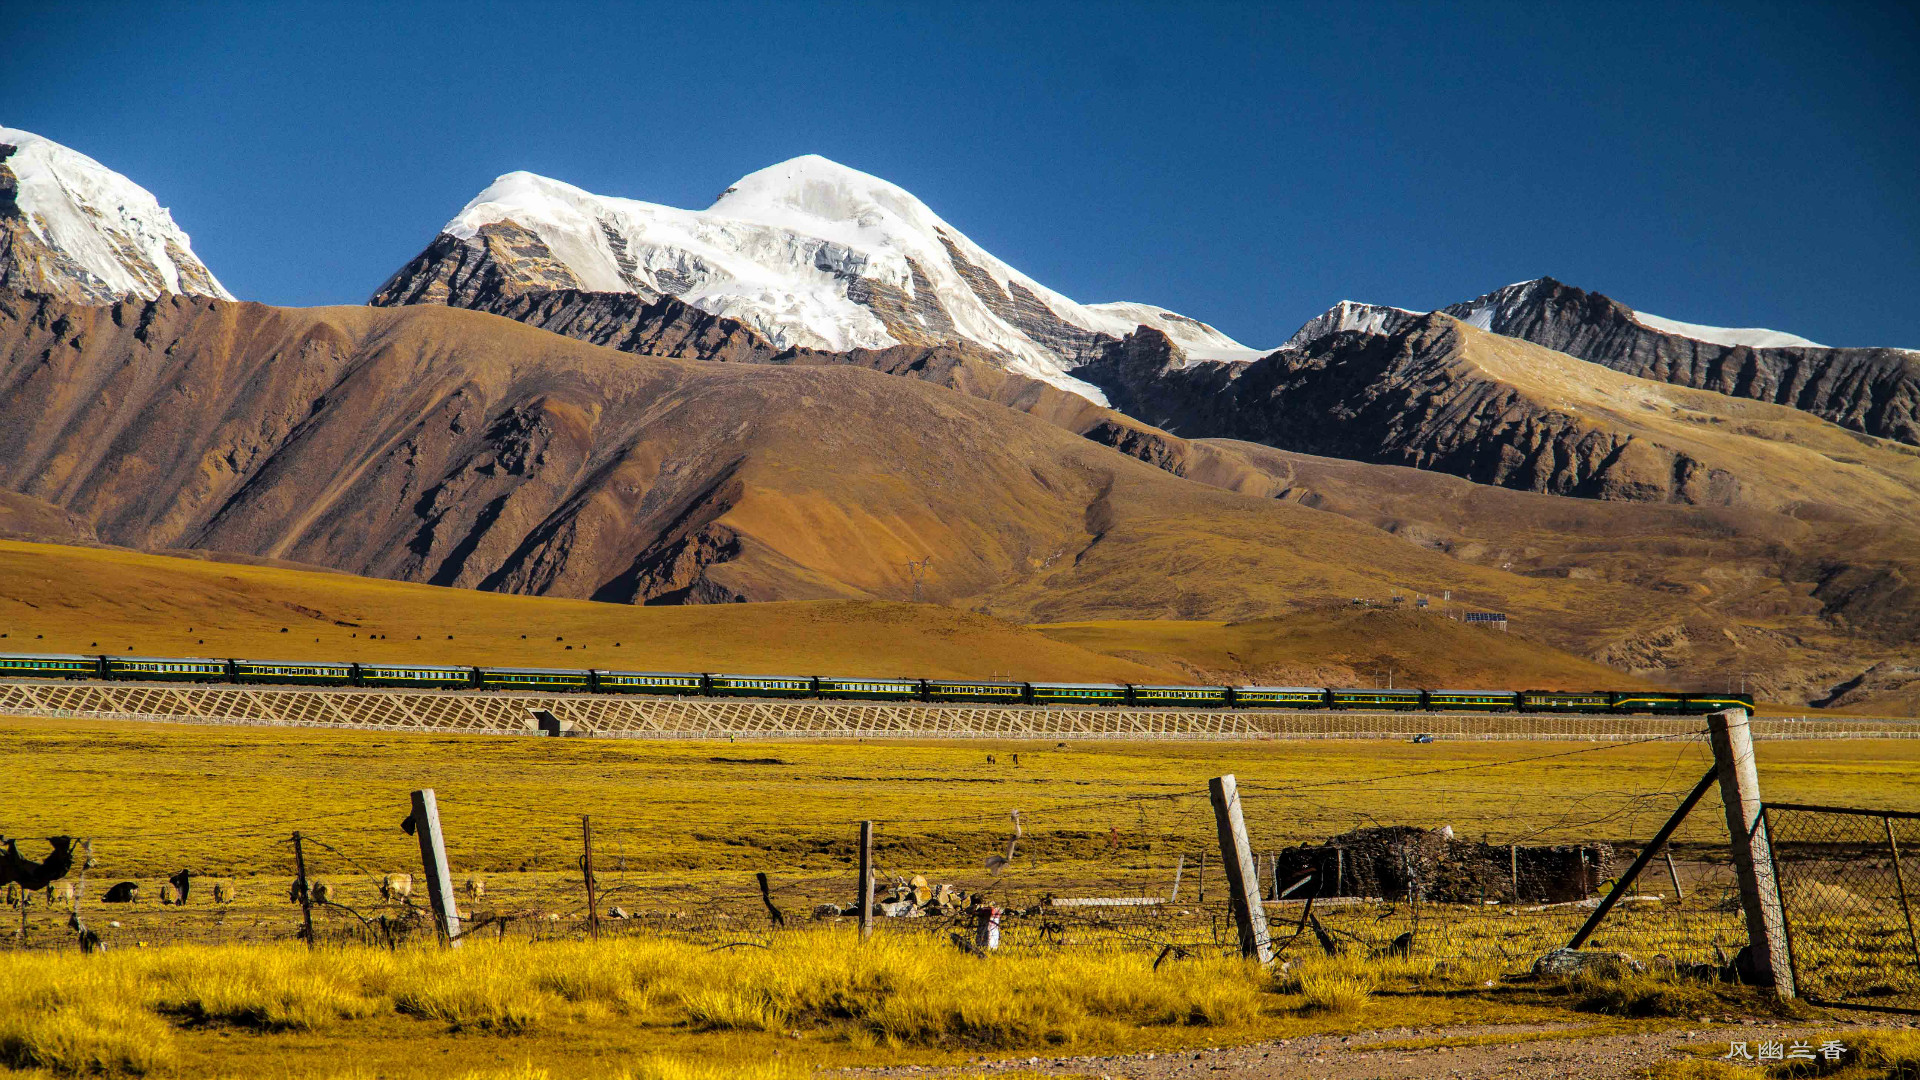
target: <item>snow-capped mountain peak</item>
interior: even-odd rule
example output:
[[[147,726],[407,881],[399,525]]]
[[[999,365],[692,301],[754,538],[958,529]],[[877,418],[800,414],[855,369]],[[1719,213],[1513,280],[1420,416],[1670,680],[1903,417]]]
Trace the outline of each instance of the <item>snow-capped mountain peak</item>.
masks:
[[[149,191],[84,154],[31,132],[0,126],[0,286],[49,293],[84,302],[103,303],[130,295],[150,299],[167,292],[233,298],[191,250],[189,238]]]
[[[805,155],[753,172],[727,188],[708,210],[693,211],[596,194],[524,171],[503,175],[441,230],[466,246],[451,259],[464,267],[470,258],[494,260],[503,289],[565,288],[676,297],[703,311],[742,322],[776,345],[842,350],[966,341],[1001,355],[1009,368],[1105,403],[1102,393],[1070,372],[1107,344],[1147,324],[1163,331],[1193,359],[1249,360],[1261,355],[1202,322],[1145,304],[1083,305],[1045,287],[980,247],[911,193],[893,183],[819,156]],[[376,294],[375,303],[472,300],[444,283],[459,270],[417,259]]]

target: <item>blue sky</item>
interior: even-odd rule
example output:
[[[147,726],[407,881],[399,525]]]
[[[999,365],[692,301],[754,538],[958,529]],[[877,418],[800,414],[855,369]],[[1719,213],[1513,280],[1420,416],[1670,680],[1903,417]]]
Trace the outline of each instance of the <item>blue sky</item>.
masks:
[[[1058,6],[1045,4],[417,6],[24,5],[15,0],[0,50],[0,121],[73,145],[156,192],[218,275],[241,297],[283,304],[360,303],[496,174],[526,168],[599,192],[699,208],[743,173],[811,151],[902,184],[992,252],[1070,297],[1155,302],[1212,322],[1251,345],[1276,344],[1307,318],[1343,297],[1427,309],[1544,273],[1686,322],[1771,326],[1833,344],[1920,345],[1920,10],[1914,5],[1461,4]]]

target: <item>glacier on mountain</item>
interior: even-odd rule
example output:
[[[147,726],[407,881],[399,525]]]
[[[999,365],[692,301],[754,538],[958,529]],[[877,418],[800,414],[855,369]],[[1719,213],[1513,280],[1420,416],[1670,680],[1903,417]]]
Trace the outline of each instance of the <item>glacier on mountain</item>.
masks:
[[[0,283],[97,303],[130,295],[150,299],[167,292],[233,298],[192,251],[189,238],[149,191],[86,155],[32,132],[0,126],[0,227],[7,231],[0,264]]]
[[[965,340],[1004,356],[1009,368],[1106,404],[1101,391],[1070,373],[1106,343],[1148,325],[1166,334],[1193,360],[1250,360],[1262,354],[1202,322],[1144,303],[1082,305],[1040,284],[986,251],[903,188],[813,154],[770,166],[740,179],[702,212],[592,193],[530,172],[507,173],[481,192],[441,231],[473,243],[488,229],[529,231],[558,265],[548,270],[544,283],[603,292],[631,292],[652,299],[669,294],[705,312],[740,321],[776,345],[841,350]]]

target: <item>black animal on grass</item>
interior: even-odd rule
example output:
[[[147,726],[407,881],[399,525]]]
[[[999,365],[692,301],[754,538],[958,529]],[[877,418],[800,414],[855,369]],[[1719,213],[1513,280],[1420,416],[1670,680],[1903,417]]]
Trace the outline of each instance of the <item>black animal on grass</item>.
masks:
[[[66,836],[56,836],[46,838],[53,851],[43,860],[37,863],[19,855],[16,839],[6,839],[4,850],[0,850],[0,885],[17,883],[23,890],[39,890],[66,876],[72,868],[74,856],[74,838]]]

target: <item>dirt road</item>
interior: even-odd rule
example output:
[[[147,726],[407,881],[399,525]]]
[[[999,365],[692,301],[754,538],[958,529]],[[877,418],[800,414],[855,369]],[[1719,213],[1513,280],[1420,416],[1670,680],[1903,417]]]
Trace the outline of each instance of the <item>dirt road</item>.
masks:
[[[1311,1036],[1209,1050],[1121,1055],[982,1060],[959,1069],[903,1068],[846,1071],[847,1077],[934,1077],[943,1075],[1009,1072],[1034,1075],[1115,1080],[1199,1080],[1216,1076],[1255,1080],[1388,1080],[1440,1078],[1447,1080],[1551,1080],[1556,1077],[1589,1080],[1633,1080],[1660,1061],[1681,1058],[1680,1046],[1745,1044],[1756,1055],[1763,1040],[1790,1046],[1796,1040],[1815,1048],[1830,1039],[1844,1040],[1865,1027],[1844,1024],[1818,1027],[1761,1025],[1677,1027],[1629,1033],[1585,1034],[1593,1025],[1509,1025],[1384,1030],[1349,1036]],[[1440,1039],[1495,1039],[1479,1046],[1420,1046]]]

